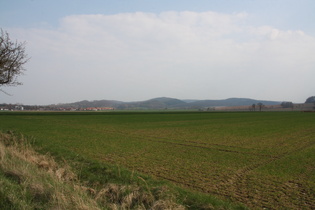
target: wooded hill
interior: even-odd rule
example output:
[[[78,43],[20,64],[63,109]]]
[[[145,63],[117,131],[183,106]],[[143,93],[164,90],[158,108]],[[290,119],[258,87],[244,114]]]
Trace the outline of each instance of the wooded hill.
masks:
[[[159,97],[144,101],[132,102],[126,102],[110,100],[102,100],[88,101],[86,100],[73,103],[53,105],[53,106],[58,107],[71,107],[77,109],[82,109],[90,107],[111,107],[115,109],[127,110],[130,109],[199,109],[215,107],[234,106],[250,106],[253,104],[262,103],[265,105],[278,105],[282,103],[278,101],[273,101],[259,100],[244,98],[232,98],[221,100],[181,100],[174,98],[163,97]]]

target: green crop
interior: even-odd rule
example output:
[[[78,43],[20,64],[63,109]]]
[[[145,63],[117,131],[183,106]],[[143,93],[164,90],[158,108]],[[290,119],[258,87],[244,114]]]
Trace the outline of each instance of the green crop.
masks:
[[[23,113],[0,113],[0,130],[4,131],[11,130],[22,133],[35,139],[37,143],[48,150],[70,152],[93,160],[121,166],[133,171],[141,172],[156,178],[170,181],[181,187],[224,198],[228,197],[233,201],[240,202],[250,207],[267,208],[300,208],[311,209],[315,207],[315,113],[291,112],[237,112],[233,113],[181,112],[157,112],[153,113],[137,112],[81,113],[77,112],[67,113]]]

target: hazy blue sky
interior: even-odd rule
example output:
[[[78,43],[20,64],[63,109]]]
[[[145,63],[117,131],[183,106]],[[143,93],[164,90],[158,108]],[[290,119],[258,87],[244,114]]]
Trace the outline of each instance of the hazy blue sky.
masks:
[[[26,66],[27,70],[19,79],[24,85],[15,87],[0,87],[13,96],[8,96],[0,92],[0,103],[46,104],[105,99],[128,101],[137,101],[163,96],[184,99],[223,99],[231,97],[242,97],[269,100],[303,102],[310,96],[315,95],[315,0],[309,0],[174,0],[67,0],[0,0],[0,27],[8,32],[13,40],[27,41],[26,50],[31,59]]]

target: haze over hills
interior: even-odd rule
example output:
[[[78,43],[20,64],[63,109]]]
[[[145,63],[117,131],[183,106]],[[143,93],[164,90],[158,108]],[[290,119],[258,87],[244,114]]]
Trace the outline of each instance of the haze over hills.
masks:
[[[99,107],[112,107],[116,109],[197,109],[209,107],[240,106],[249,106],[253,104],[262,103],[265,105],[278,105],[282,102],[277,101],[273,101],[259,100],[244,98],[232,98],[221,100],[182,100],[174,98],[162,97],[154,98],[149,100],[134,102],[126,102],[111,100],[102,100],[88,101],[86,100],[72,103],[55,105],[53,106],[58,106],[78,108]]]

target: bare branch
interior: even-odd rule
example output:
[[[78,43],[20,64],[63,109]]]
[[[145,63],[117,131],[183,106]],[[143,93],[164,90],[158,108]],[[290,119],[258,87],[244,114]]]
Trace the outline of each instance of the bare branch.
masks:
[[[12,95],[1,89],[0,88],[0,92],[2,92],[7,95],[9,96],[13,96]]]
[[[25,70],[23,66],[24,66],[24,64],[28,62],[29,58],[25,52],[25,42],[20,43],[16,41],[14,42],[10,40],[9,34],[1,29],[0,40],[0,86],[2,85],[11,86],[20,85],[21,83],[17,81],[17,77],[22,74]]]

